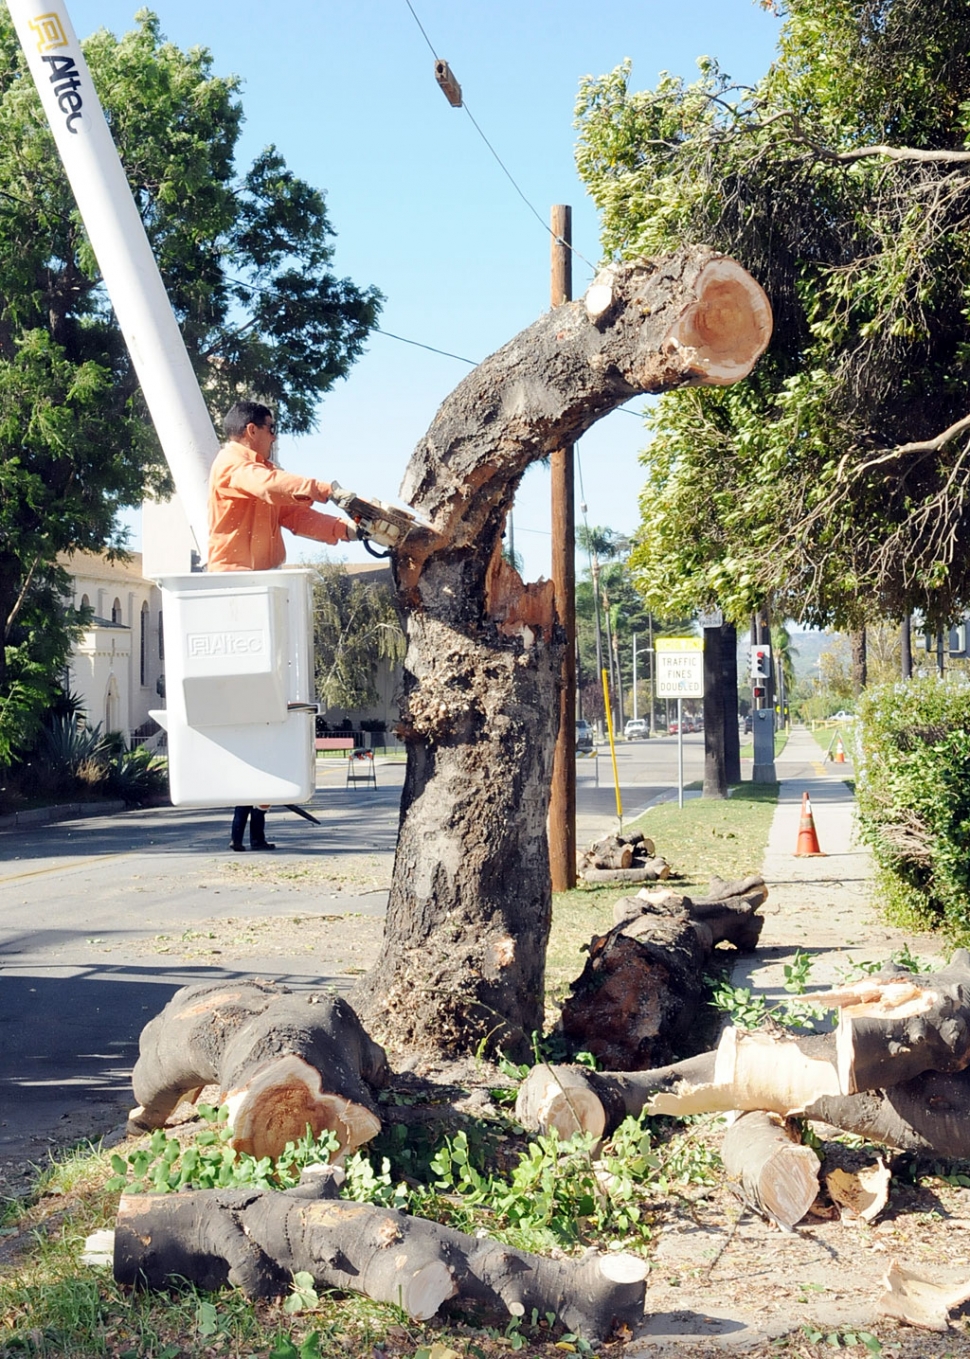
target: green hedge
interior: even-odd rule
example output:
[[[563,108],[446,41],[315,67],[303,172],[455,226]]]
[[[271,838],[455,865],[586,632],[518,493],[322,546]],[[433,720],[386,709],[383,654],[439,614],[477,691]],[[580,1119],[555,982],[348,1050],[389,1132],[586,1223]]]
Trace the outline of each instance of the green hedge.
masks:
[[[941,928],[958,938],[970,933],[970,685],[931,678],[877,687],[865,692],[858,705],[856,773],[861,832],[876,858],[879,885],[890,917],[898,923]]]

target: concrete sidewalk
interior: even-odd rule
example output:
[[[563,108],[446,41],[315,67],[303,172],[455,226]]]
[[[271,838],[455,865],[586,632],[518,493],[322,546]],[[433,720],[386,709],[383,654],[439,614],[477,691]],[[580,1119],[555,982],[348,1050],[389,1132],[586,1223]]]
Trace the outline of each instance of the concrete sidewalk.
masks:
[[[914,935],[883,923],[874,896],[872,856],[858,837],[855,794],[848,782],[854,779],[853,765],[824,762],[823,752],[809,730],[796,727],[775,766],[780,782],[778,801],[761,870],[770,891],[764,910],[766,921],[756,958],[740,957],[732,973],[735,986],[750,986],[753,992],[775,996],[783,993],[784,967],[799,949],[811,957],[810,990],[830,986],[840,979],[853,962],[884,960],[906,945],[919,957],[937,957],[941,951],[940,940],[930,935]],[[803,794],[809,793],[818,841],[824,857],[795,857]]]
[[[801,1316],[824,1330],[875,1327],[879,1256],[865,1255],[869,1278],[855,1257],[849,1265],[840,1224],[817,1223],[784,1236],[750,1215],[732,1227],[688,1220],[663,1231],[654,1256],[646,1322],[628,1351],[632,1359],[667,1358],[678,1346],[686,1359],[701,1341],[738,1352],[789,1332],[796,1297]],[[763,910],[766,921],[756,954],[738,955],[731,974],[732,983],[774,1002],[791,998],[784,990],[784,967],[800,950],[812,959],[807,991],[823,989],[842,978],[855,961],[883,962],[905,945],[921,959],[934,959],[942,950],[934,936],[910,934],[882,923],[874,897],[872,857],[858,839],[852,765],[825,763],[821,749],[808,730],[796,728],[776,766],[781,786],[762,868],[770,894]],[[795,858],[803,793],[809,793],[822,857]],[[766,1274],[768,1258],[776,1280],[771,1304],[766,1308],[757,1288],[746,1289],[733,1282]],[[799,1288],[807,1284],[819,1291],[810,1302]],[[714,1273],[718,1261],[725,1272]]]

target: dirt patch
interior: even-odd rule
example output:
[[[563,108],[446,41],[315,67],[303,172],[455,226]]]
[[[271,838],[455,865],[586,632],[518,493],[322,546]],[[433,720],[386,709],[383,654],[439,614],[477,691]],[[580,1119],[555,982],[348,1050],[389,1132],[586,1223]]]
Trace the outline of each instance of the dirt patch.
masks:
[[[251,885],[263,888],[278,888],[315,894],[362,895],[390,890],[393,854],[353,855],[344,862],[331,855],[324,859],[290,860],[260,856],[253,859],[235,858],[220,865],[220,877],[217,886],[227,879],[232,885]]]
[[[195,923],[179,931],[169,931],[135,943],[131,951],[144,955],[176,957],[183,960],[204,959],[223,964],[278,957],[292,959],[305,955],[319,959],[331,973],[358,975],[366,971],[376,957],[383,933],[383,917],[355,912],[332,914],[297,912],[255,918],[235,916],[214,917]]]

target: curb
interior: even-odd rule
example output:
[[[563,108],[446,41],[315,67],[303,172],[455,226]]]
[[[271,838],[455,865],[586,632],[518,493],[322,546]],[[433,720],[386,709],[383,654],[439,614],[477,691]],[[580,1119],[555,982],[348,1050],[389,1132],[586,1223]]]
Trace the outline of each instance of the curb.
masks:
[[[125,810],[127,805],[122,799],[97,803],[74,803],[27,810],[0,817],[0,831],[45,824],[58,821],[88,817],[114,814]]]

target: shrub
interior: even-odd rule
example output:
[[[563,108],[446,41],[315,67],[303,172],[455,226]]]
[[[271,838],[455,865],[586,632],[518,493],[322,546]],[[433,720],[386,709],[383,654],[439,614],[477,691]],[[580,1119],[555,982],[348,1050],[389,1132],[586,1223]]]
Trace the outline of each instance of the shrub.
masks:
[[[857,794],[862,836],[873,851],[889,912],[898,923],[940,927],[956,937],[970,933],[970,687],[962,682],[930,678],[869,689],[860,700],[857,763]]]
[[[104,791],[109,795],[121,798],[132,805],[167,790],[167,761],[144,747],[137,747],[131,751],[125,750],[111,757],[107,767]]]

